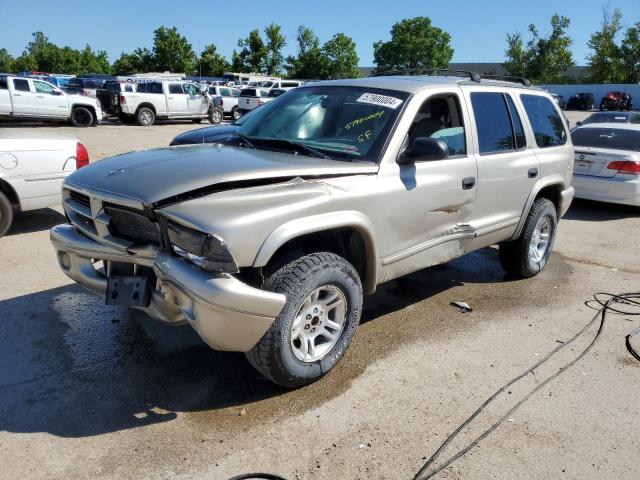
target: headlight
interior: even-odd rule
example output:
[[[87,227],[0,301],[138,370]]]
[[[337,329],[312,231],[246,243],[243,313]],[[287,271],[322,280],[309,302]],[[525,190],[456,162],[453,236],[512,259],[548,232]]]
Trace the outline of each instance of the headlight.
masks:
[[[168,224],[168,238],[175,253],[204,269],[215,272],[236,273],[238,270],[236,263],[224,240],[214,235],[201,232],[178,224],[170,221]]]

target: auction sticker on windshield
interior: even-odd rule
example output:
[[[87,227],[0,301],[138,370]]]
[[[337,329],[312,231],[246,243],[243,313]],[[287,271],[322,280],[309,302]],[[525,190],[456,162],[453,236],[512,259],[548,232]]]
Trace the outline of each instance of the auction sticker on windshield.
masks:
[[[402,104],[402,100],[389,96],[371,93],[364,93],[356,100],[357,102],[381,106],[390,108],[395,109]]]

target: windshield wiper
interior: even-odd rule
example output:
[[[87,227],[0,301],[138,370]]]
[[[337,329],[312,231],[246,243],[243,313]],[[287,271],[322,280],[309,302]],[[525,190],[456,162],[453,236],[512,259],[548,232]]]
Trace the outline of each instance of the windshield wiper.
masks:
[[[330,156],[324,153],[319,150],[301,143],[285,139],[267,138],[261,138],[256,140],[261,143],[263,142],[267,144],[281,144],[295,148],[299,151],[303,152],[309,156],[326,159],[333,160]]]
[[[238,137],[243,141],[246,146],[252,149],[256,149],[256,146],[251,142],[247,136],[237,131],[236,130],[235,135]]]

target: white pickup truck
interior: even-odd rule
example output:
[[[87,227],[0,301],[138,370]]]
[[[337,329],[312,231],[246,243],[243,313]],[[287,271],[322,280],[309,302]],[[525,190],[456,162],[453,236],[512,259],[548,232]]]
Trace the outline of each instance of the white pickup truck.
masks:
[[[237,111],[240,117],[241,116],[264,104],[273,100],[284,93],[286,91],[282,89],[273,89],[269,90],[257,88],[247,88],[242,90],[238,102]]]
[[[140,126],[151,126],[157,118],[170,119],[191,119],[197,123],[207,117],[211,123],[217,123],[212,120],[211,100],[206,90],[202,90],[199,85],[191,82],[179,81],[151,81],[138,83],[135,92],[120,92],[120,100],[121,118],[125,121],[129,119],[135,120]]]
[[[9,76],[1,76],[0,81],[0,118],[13,119],[61,120],[70,122],[76,127],[87,127],[99,123],[104,116],[99,103],[96,99],[78,95],[68,94],[52,84],[42,80]]]

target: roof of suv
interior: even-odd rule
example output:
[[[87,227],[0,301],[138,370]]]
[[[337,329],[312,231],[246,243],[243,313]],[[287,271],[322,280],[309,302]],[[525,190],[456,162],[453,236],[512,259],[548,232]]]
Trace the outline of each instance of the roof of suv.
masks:
[[[410,93],[416,92],[427,86],[434,85],[482,85],[532,89],[538,89],[535,87],[527,87],[520,83],[489,79],[484,79],[479,82],[475,82],[466,77],[456,76],[438,76],[416,75],[414,76],[378,76],[354,79],[337,80],[308,83],[304,86],[325,85],[369,87],[372,88],[380,88],[403,91]]]

